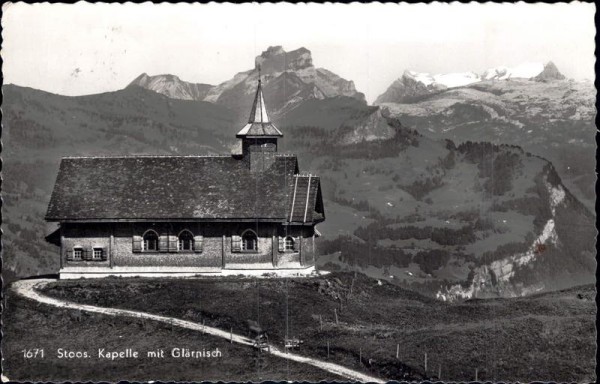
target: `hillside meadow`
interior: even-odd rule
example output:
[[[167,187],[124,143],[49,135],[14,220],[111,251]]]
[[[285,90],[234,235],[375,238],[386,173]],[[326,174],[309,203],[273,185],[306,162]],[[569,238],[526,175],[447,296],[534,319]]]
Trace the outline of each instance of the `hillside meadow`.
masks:
[[[2,317],[3,327],[2,349],[3,359],[3,375],[13,382],[79,382],[160,381],[243,381],[292,380],[297,381],[344,380],[339,377],[311,366],[277,358],[237,344],[231,344],[225,340],[194,331],[147,320],[115,317],[47,306],[15,295],[8,290]],[[170,352],[172,348],[213,351],[219,350],[222,357],[208,358],[172,358]],[[109,359],[98,355],[98,349],[105,349],[103,356],[112,351],[124,351],[128,348],[139,353],[139,358]],[[165,358],[148,357],[146,351],[165,350]],[[81,359],[64,357],[79,352],[87,352],[90,357]],[[25,351],[33,353],[38,349],[38,358],[25,358]],[[45,351],[43,359],[39,350]]]
[[[475,369],[479,380],[501,381],[594,381],[595,357],[595,288],[591,285],[513,299],[478,299],[455,303],[437,301],[388,283],[354,273],[336,273],[325,276],[303,279],[259,279],[241,278],[213,279],[141,279],[111,278],[99,280],[58,281],[43,288],[43,294],[81,303],[138,310],[181,318],[244,334],[249,334],[248,320],[257,321],[269,333],[271,343],[282,344],[286,334],[304,341],[297,353],[330,361],[390,380],[435,379],[458,381],[474,380]],[[427,372],[423,364],[427,353]]]

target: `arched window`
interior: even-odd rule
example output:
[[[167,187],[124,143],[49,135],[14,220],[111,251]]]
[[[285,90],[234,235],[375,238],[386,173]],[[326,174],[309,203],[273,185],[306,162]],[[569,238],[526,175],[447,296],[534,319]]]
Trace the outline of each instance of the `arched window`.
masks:
[[[249,230],[246,230],[242,235],[242,251],[256,251],[258,250],[257,245],[258,244],[257,240],[257,236],[253,231]]]
[[[293,251],[294,249],[294,239],[291,237],[289,236],[285,238],[285,250],[288,251]]]
[[[179,235],[178,238],[178,250],[181,251],[190,251],[194,250],[194,238],[191,232],[187,230],[183,230]]]
[[[142,248],[143,251],[158,251],[158,237],[157,233],[152,230],[149,230],[143,235]]]

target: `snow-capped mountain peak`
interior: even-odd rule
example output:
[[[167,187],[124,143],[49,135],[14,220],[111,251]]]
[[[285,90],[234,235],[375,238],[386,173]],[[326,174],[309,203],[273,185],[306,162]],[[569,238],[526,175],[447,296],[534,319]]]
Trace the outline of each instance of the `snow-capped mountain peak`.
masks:
[[[439,88],[440,86],[450,88],[464,86],[481,81],[490,80],[505,80],[510,78],[533,79],[541,74],[545,71],[553,73],[554,77],[560,79],[564,78],[553,63],[550,61],[545,63],[539,62],[526,62],[513,67],[500,66],[488,69],[480,75],[474,72],[465,72],[438,74],[423,73],[410,70],[404,72],[403,77],[409,78],[421,83],[427,87],[431,86]]]
[[[414,71],[408,70],[404,72],[404,76],[409,77],[427,86],[433,85],[434,86],[441,86],[449,88],[467,85],[481,80],[479,76],[473,72],[452,73],[444,74],[438,74],[432,75],[428,73],[421,73]]]
[[[565,78],[559,71],[556,66],[551,60],[545,63],[537,62],[529,62],[523,63],[514,67],[507,67],[503,66],[487,69],[482,75],[482,80],[504,80],[513,78],[530,79],[541,81],[550,80],[561,80]]]
[[[467,86],[484,81],[496,81],[514,79],[524,79],[542,82],[566,79],[550,60],[546,63],[536,62],[527,62],[513,67],[501,66],[488,69],[480,75],[474,72],[464,72],[440,74],[435,75],[408,70],[404,71],[402,77],[398,79],[381,95],[376,99],[375,104],[390,103],[402,103],[416,101],[422,96],[443,91],[450,88]]]
[[[482,80],[504,80],[510,78],[517,78],[530,79],[536,77],[543,71],[546,66],[546,64],[539,62],[528,62],[512,67],[501,66],[489,69],[484,72],[482,76]]]

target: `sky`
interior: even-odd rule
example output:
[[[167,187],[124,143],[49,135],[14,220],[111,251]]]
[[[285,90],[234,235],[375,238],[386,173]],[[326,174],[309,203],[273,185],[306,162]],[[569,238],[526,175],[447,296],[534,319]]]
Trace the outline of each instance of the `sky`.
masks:
[[[2,70],[5,82],[70,96],[120,90],[143,72],[153,75],[168,73],[190,82],[217,84],[232,78],[234,74],[254,67],[254,58],[270,46],[281,45],[287,52],[303,46],[311,51],[314,65],[327,69],[354,82],[370,103],[406,70],[434,73],[474,71],[480,73],[489,68],[500,66],[513,66],[526,62],[554,62],[562,73],[575,80],[594,79],[594,3],[530,4],[459,3],[405,4],[240,4],[109,4],[80,2],[75,4],[23,3],[3,4],[1,57],[4,61]]]

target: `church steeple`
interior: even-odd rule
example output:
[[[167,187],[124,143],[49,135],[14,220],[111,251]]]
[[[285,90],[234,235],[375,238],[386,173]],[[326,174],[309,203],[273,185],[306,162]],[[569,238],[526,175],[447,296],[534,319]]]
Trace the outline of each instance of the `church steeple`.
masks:
[[[242,140],[242,154],[244,159],[248,164],[251,171],[256,172],[266,169],[273,163],[277,151],[278,139],[284,136],[271,121],[268,116],[263,94],[259,66],[258,85],[248,122],[236,136]]]
[[[261,82],[260,75],[260,70],[259,75],[257,91],[255,97],[253,105],[251,111],[249,119],[249,123],[269,123],[270,121],[267,113],[263,95]]]
[[[236,137],[244,139],[245,138],[274,138],[283,137],[283,135],[270,120],[268,116],[263,94],[260,73],[260,68],[259,66],[258,85],[248,122],[237,134]]]

